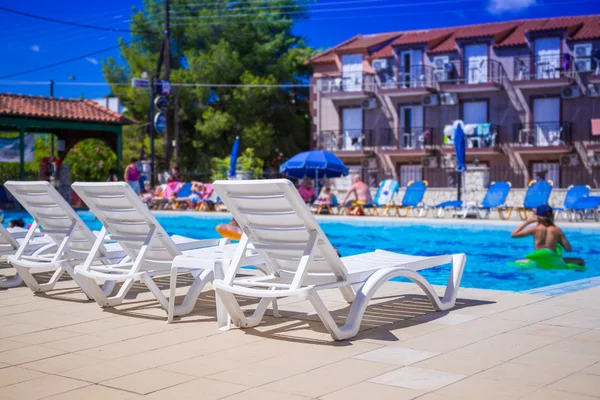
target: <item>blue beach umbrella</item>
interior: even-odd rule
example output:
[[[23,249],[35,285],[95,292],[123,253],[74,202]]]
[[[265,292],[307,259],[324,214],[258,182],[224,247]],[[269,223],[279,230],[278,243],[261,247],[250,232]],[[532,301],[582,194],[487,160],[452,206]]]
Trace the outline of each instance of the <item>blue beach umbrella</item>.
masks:
[[[230,157],[230,168],[228,172],[228,177],[231,179],[236,177],[236,166],[238,157],[239,149],[239,137],[236,137],[236,138],[232,147],[232,149]]]
[[[289,177],[300,179],[307,177],[315,179],[316,185],[316,191],[318,195],[318,178],[335,178],[348,175],[349,171],[343,162],[336,156],[333,153],[325,151],[315,150],[297,154],[280,166],[280,173]]]
[[[461,198],[461,182],[462,178],[461,174],[466,170],[466,166],[465,155],[466,151],[465,134],[462,127],[462,124],[458,123],[456,126],[454,134],[454,143],[456,155],[456,167],[458,184],[457,187],[457,197],[459,201]]]

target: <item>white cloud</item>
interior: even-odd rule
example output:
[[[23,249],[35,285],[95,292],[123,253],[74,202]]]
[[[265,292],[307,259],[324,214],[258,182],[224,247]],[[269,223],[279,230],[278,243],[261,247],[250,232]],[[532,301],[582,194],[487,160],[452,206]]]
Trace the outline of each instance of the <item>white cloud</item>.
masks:
[[[536,0],[490,0],[490,3],[488,9],[490,13],[496,14],[500,14],[506,12],[516,12],[521,11],[530,7],[536,4]]]
[[[86,57],[86,60],[92,64],[97,65],[99,63],[97,59],[96,58]]]
[[[31,48],[32,51],[35,52],[39,52],[40,50],[40,46],[38,45],[32,45]]]

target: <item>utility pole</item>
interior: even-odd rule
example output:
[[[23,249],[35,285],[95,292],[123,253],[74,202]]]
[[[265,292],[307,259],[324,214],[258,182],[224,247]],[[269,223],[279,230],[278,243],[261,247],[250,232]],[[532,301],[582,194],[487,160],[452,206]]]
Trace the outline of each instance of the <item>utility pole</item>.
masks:
[[[151,156],[150,173],[151,177],[150,179],[152,188],[156,187],[155,186],[155,163],[154,124],[154,101],[155,81],[154,77],[150,77],[150,84],[149,88],[150,92],[149,120],[149,124],[150,150]]]
[[[173,125],[174,131],[174,141],[173,139],[174,151],[173,157],[175,165],[179,165],[180,151],[180,147],[179,142],[180,138],[179,123],[179,88],[175,86],[174,91],[174,105],[173,103],[174,111]]]
[[[50,135],[50,156],[53,157],[54,157],[54,135],[52,132]],[[54,98],[54,81],[50,79],[49,84],[50,98]]]
[[[171,65],[170,42],[170,0],[165,0],[165,28],[163,42],[163,57],[165,69],[165,78],[168,82],[170,79]],[[169,169],[171,148],[171,142],[169,139],[169,122],[173,122],[172,113],[167,111],[167,126],[164,133],[164,142],[165,164],[165,169]]]

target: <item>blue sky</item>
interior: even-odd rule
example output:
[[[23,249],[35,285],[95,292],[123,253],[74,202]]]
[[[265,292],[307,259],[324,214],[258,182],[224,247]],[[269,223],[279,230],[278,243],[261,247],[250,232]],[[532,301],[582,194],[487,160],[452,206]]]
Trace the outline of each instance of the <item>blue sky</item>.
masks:
[[[318,48],[327,48],[360,33],[373,33],[471,24],[515,19],[592,14],[600,14],[600,1],[584,0],[485,0],[478,1],[457,0],[319,0],[312,9],[311,20],[299,23],[295,28],[297,33],[306,37],[311,45]],[[68,59],[116,45],[119,37],[128,37],[127,33],[104,32],[75,27],[66,26],[15,15],[0,11],[0,33],[3,40],[0,44],[0,77]],[[127,29],[131,6],[141,7],[141,0],[106,0],[100,1],[48,0],[2,0],[2,6],[34,14],[86,24],[123,28]],[[53,79],[57,82],[68,82],[70,76],[75,76],[75,83],[94,82],[103,82],[101,63],[103,57],[118,56],[118,49],[88,58],[37,72],[25,74],[8,79],[28,84],[0,82],[0,92],[6,92],[39,95],[48,95],[48,84],[30,84]],[[55,97],[100,97],[107,94],[109,88],[100,86],[69,86],[57,84],[55,88]]]

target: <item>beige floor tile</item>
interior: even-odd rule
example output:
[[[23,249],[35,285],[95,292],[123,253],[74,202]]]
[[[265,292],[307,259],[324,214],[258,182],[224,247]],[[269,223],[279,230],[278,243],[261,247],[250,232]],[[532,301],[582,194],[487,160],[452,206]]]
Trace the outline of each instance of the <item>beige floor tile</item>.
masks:
[[[0,339],[8,338],[12,337],[26,334],[34,332],[46,330],[47,328],[40,325],[35,324],[23,323],[15,323],[0,329]]]
[[[45,374],[39,372],[26,369],[18,367],[11,367],[13,366],[2,369],[0,373],[0,386],[6,386],[30,380],[39,378],[45,376]]]
[[[403,388],[386,385],[377,384],[369,382],[362,382],[357,384],[323,396],[319,399],[328,400],[363,400],[367,399],[388,400],[410,400],[424,394],[424,392]]]
[[[122,364],[117,360],[112,361],[105,361],[96,363],[86,366],[82,366],[59,373],[59,375],[72,378],[90,382],[97,383],[113,379],[138,372],[145,370],[150,368]]]
[[[476,376],[472,376],[436,391],[436,393],[445,396],[457,397],[467,399],[483,399],[490,400],[519,399],[536,391],[538,387],[515,382],[508,384],[500,380],[495,380],[483,378]]]
[[[404,367],[369,380],[369,382],[399,387],[421,391],[432,391],[453,383],[465,378],[464,375],[412,367]]]
[[[87,335],[81,335],[77,336],[54,341],[44,344],[45,347],[47,347],[70,352],[75,352],[97,347],[111,343],[115,342],[115,340],[99,336]]]
[[[79,336],[79,333],[71,332],[59,329],[49,329],[47,330],[41,331],[13,337],[12,341],[13,340],[28,344],[45,344],[49,342],[58,341]]]
[[[392,365],[352,359],[348,359],[283,379],[264,386],[265,389],[308,397],[318,397],[382,374],[397,367]]]
[[[195,399],[209,400],[220,399],[243,391],[249,389],[248,387],[232,383],[217,381],[209,379],[199,378],[185,383],[152,393],[147,397],[160,400],[170,400],[174,399],[181,400],[197,400]]]
[[[548,349],[573,353],[587,354],[597,356],[600,361],[600,342],[593,340],[586,339],[575,337],[571,337],[569,338],[563,339],[547,346]]]
[[[511,362],[534,366],[542,366],[546,365],[551,366],[558,366],[575,372],[581,369],[592,365],[598,361],[597,357],[589,355],[550,350],[545,348],[538,349],[511,360]]]
[[[0,352],[2,352],[16,349],[24,347],[28,346],[27,345],[27,344],[15,340],[15,337],[14,337],[10,339],[0,339]]]
[[[472,357],[469,353],[469,357],[463,356],[460,349],[453,352],[448,353],[413,364],[414,367],[465,375],[472,375],[502,363],[502,361],[497,358],[483,357]]]
[[[34,361],[57,356],[65,353],[65,352],[58,350],[47,348],[37,345],[31,345],[29,346],[23,347],[16,349],[7,351],[0,353],[0,362],[12,365],[19,365]]]
[[[542,365],[533,367],[529,365],[508,362],[489,369],[478,374],[478,377],[507,382],[517,382],[529,385],[536,386],[540,388],[564,378],[572,373],[569,369],[560,366]]]
[[[307,400],[307,398],[302,396],[267,390],[263,388],[254,388],[227,397],[224,399],[231,400]]]
[[[530,325],[515,330],[514,333],[521,333],[535,335],[545,336],[549,336],[561,338],[565,338],[573,336],[587,331],[587,329],[583,328],[566,327],[564,326],[550,325],[542,323],[538,323]]]
[[[100,320],[96,320],[70,326],[63,328],[65,330],[82,334],[91,334],[106,335],[109,333],[100,334],[100,332],[113,331],[123,327],[141,324],[146,322],[146,320],[138,318],[134,318],[125,316],[118,316]]]
[[[51,374],[57,374],[69,370],[91,365],[91,364],[98,363],[100,360],[82,356],[77,354],[64,354],[48,358],[20,365],[25,368]]]
[[[402,366],[413,364],[438,355],[439,353],[430,352],[406,348],[386,346],[385,347],[355,356],[353,358],[362,360],[386,363]]]
[[[99,385],[91,385],[82,388],[73,390],[68,392],[45,398],[43,400],[118,400],[140,400],[145,397],[129,392],[115,389]]]
[[[597,311],[582,309],[553,318],[544,321],[546,324],[572,327],[593,329],[600,328],[600,315]]]
[[[431,333],[409,339],[401,342],[395,345],[405,348],[409,348],[439,353],[444,353],[476,342],[480,339],[473,335],[466,335],[460,332],[453,332],[448,329],[443,329]]]
[[[411,319],[411,321],[425,322],[429,322],[437,324],[446,325],[457,325],[479,318],[471,315],[464,314],[460,314],[451,312],[434,312],[432,313],[428,313]]]
[[[393,344],[422,335],[441,330],[445,327],[439,324],[421,323],[415,321],[409,320],[407,321],[402,321],[389,325],[384,326],[380,328],[373,329],[361,332],[356,337],[357,340],[366,341],[379,344]]]
[[[581,394],[591,396],[600,396],[600,376],[598,375],[580,373],[576,373],[548,386],[548,388],[573,393]]]
[[[34,324],[48,328],[53,328],[64,327],[89,321],[95,318],[91,315],[86,316],[82,315],[67,315],[50,312],[46,310],[37,310],[10,316],[12,320],[22,323]]]
[[[207,376],[234,369],[240,366],[248,364],[249,362],[241,358],[226,358],[215,355],[205,355],[161,366],[158,368],[170,371],[200,377]]]
[[[484,339],[464,347],[460,351],[468,358],[484,357],[503,361],[507,361],[525,354],[558,340],[558,338],[546,336],[541,336],[522,334],[518,334],[511,332]]]
[[[154,369],[147,370],[102,382],[102,385],[141,394],[146,394],[180,384],[187,381],[195,379],[194,377],[162,370]]]
[[[590,374],[600,375],[600,362],[597,363],[592,365],[588,367],[581,370],[580,372]]]
[[[593,400],[598,398],[596,397],[591,397],[570,392],[566,392],[562,391],[545,388],[543,388],[527,396],[522,398],[522,400]]]
[[[539,303],[529,305],[498,313],[492,315],[492,318],[496,318],[535,323],[553,318],[575,311],[574,308],[555,306],[545,306]]]
[[[63,377],[52,375],[48,375],[43,377],[28,381],[23,382],[2,388],[2,396],[10,399],[12,398],[22,400],[39,399],[70,391],[76,389],[89,385],[89,383]]]
[[[11,367],[11,365],[2,363],[0,363],[0,369],[2,369],[6,368]]]

